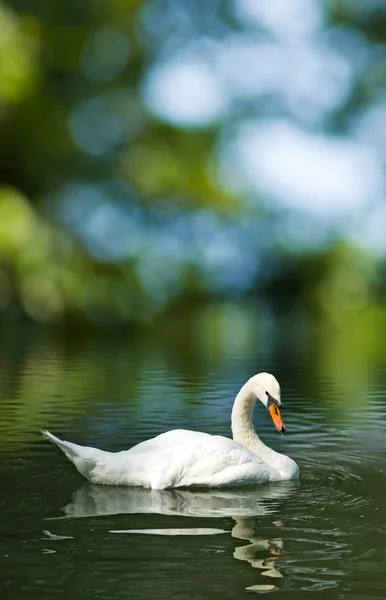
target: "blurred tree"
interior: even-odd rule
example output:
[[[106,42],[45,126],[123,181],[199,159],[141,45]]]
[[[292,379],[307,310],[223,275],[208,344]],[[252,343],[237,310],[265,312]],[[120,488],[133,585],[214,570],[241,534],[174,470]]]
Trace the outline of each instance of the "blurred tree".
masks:
[[[307,220],[292,208],[284,209],[269,192],[250,185],[231,144],[254,123],[284,118],[312,132],[355,138],[376,109],[383,111],[386,23],[386,6],[378,2],[331,1],[323,7],[311,0],[295,0],[289,13],[281,0],[258,6],[246,0],[217,0],[209,4],[199,0],[118,0],[89,2],[12,0],[0,3],[0,309],[6,318],[24,316],[45,323],[79,320],[99,325],[151,320],[166,310],[190,299],[269,293],[272,289],[282,305],[288,296],[308,307],[327,310],[329,299],[351,295],[370,302],[374,282],[384,278],[373,257],[362,285],[351,283],[363,278],[361,252],[339,243],[340,225],[326,226],[326,234],[320,235],[320,217]],[[294,57],[305,57],[299,72],[288,78],[286,47],[288,42]],[[252,138],[247,136],[240,153],[252,148]],[[299,236],[287,235],[296,220]],[[305,229],[310,228],[307,242],[302,242]]]

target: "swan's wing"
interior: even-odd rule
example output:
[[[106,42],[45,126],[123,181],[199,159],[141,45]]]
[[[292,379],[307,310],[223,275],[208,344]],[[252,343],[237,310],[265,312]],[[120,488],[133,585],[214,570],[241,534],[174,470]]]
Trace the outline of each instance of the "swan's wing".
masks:
[[[214,437],[210,434],[188,430],[176,429],[174,430],[170,430],[155,437],[144,441],[131,448],[129,451],[131,456],[138,454],[142,454],[155,451],[167,451],[191,443],[195,443],[207,441]]]
[[[132,485],[161,489],[173,487],[198,486],[225,486],[273,480],[272,470],[255,455],[237,442],[228,438],[184,430],[175,430],[146,441],[129,450],[109,455],[96,465],[91,475],[91,481],[98,483]]]
[[[270,480],[270,469],[261,459],[236,441],[220,436],[210,436],[205,440],[199,440],[190,447],[181,448],[181,454],[184,465],[180,480],[175,487],[184,486],[213,486],[217,487],[235,485],[239,485]]]

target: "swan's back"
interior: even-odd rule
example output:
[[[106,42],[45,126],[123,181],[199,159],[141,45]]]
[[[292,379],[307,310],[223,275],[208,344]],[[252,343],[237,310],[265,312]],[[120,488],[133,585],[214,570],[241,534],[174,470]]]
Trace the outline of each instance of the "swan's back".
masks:
[[[159,489],[193,486],[226,486],[273,480],[277,479],[277,472],[270,469],[258,457],[235,441],[221,436],[214,436],[204,433],[185,430],[173,430],[141,443],[129,450],[111,454],[99,462],[91,474],[90,480],[96,483],[120,485],[131,485]]]
[[[281,480],[279,473],[267,465],[257,456],[236,441],[220,436],[213,436],[205,433],[186,430],[173,430],[141,443],[129,450],[113,453],[80,446],[60,440],[48,432],[44,435],[58,445],[75,465],[80,473],[93,483],[113,485],[127,485],[158,489],[195,486],[219,487]]]

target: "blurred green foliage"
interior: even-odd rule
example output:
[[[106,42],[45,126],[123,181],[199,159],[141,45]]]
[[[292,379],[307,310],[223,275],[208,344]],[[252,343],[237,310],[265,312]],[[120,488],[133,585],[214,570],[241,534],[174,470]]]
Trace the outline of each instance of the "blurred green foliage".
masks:
[[[102,326],[151,321],[161,314],[202,300],[251,296],[280,309],[296,306],[330,315],[352,310],[361,311],[376,301],[383,305],[385,274],[382,260],[335,235],[319,247],[303,248],[282,245],[276,224],[287,217],[255,193],[244,193],[226,183],[217,161],[220,141],[232,135],[233,124],[248,118],[260,119],[258,102],[239,99],[228,113],[201,125],[180,124],[161,117],[146,100],[144,89],[154,66],[166,52],[170,56],[187,41],[195,44],[223,41],[235,34],[250,33],[252,25],[236,19],[233,2],[205,2],[190,0],[182,6],[175,0],[103,0],[81,3],[71,0],[46,1],[12,0],[0,4],[0,309],[3,320],[28,318],[41,323],[83,322]],[[359,110],[378,101],[385,88],[384,74],[386,27],[386,5],[335,0],[325,6],[325,30],[332,35],[343,30],[365,41],[368,54],[376,50],[377,61],[355,79],[345,100],[322,124],[325,131],[349,133],[350,119]],[[255,39],[265,39],[261,29],[256,26]]]

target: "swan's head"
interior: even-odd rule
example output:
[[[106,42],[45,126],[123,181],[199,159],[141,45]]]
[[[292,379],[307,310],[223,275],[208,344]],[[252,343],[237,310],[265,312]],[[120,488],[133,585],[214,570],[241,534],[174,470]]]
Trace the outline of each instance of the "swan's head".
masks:
[[[271,374],[263,372],[253,376],[250,380],[250,384],[252,387],[253,392],[256,396],[268,410],[275,426],[278,431],[284,434],[285,426],[281,416],[281,410],[282,405],[280,397],[280,386],[276,378]]]

